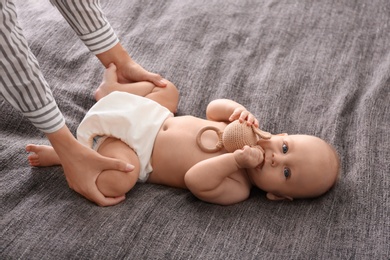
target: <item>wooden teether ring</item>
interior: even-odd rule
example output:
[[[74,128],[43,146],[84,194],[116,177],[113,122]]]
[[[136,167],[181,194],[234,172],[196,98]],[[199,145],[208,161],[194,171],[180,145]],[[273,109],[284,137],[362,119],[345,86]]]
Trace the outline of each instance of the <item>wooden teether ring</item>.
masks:
[[[222,141],[222,136],[223,132],[218,129],[217,127],[211,126],[206,126],[199,131],[197,136],[196,139],[197,143],[201,150],[208,153],[212,153],[217,152],[221,150],[223,146]],[[214,148],[208,148],[204,146],[201,140],[201,137],[204,132],[210,130],[215,131],[218,136],[218,142]]]

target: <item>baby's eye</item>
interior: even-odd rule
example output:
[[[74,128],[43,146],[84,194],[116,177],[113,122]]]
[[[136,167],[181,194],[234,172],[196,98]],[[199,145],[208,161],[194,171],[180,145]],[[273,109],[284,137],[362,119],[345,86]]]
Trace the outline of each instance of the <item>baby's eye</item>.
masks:
[[[283,143],[282,148],[283,153],[286,154],[288,152],[288,148],[287,144]]]
[[[284,167],[284,175],[287,180],[291,175],[291,170],[290,169],[286,167],[285,169]]]

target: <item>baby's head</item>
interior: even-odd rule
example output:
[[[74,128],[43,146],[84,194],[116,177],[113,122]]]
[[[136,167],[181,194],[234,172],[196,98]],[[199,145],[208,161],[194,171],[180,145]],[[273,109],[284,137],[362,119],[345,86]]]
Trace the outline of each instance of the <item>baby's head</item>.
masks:
[[[254,184],[261,189],[267,192],[267,198],[273,200],[304,198],[310,198],[317,197],[327,192],[335,183],[337,179],[339,171],[339,158],[336,152],[330,145],[320,138],[308,135],[273,135],[271,139],[267,140],[262,139],[257,143],[265,150],[264,163],[255,169],[248,169],[248,174]]]

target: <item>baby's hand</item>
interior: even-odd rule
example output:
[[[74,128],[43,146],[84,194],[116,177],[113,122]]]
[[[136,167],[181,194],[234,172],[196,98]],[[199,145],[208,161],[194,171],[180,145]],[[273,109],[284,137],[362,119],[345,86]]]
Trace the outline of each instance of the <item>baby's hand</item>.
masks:
[[[259,146],[255,146],[251,147],[246,145],[243,149],[239,149],[234,152],[234,157],[237,163],[240,168],[254,168],[261,164],[263,162],[264,158],[264,150]]]
[[[239,107],[235,109],[232,114],[229,118],[230,121],[239,120],[240,123],[246,122],[248,126],[255,125],[253,126],[258,127],[259,125],[259,123],[255,116],[243,107]]]

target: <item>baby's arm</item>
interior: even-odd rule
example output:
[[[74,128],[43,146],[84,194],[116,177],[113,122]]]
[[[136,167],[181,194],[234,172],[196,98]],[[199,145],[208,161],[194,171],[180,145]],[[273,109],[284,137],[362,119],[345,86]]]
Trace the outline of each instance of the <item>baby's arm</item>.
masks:
[[[187,187],[195,196],[204,201],[222,205],[229,205],[243,201],[248,198],[250,191],[250,185],[240,173],[240,169],[234,158],[234,153],[228,153],[202,161],[193,166],[185,175],[185,183]]]
[[[263,152],[260,147],[253,147],[245,146],[242,150],[237,150],[233,153],[229,153],[214,157],[200,162],[193,166],[185,175],[185,181],[186,185],[191,192],[200,199],[212,203],[224,205],[228,205],[240,202],[248,198],[250,193],[251,183],[246,175],[245,168],[254,168],[261,164],[263,160]]]
[[[253,114],[248,111],[244,106],[232,100],[226,99],[217,99],[210,102],[207,108],[206,113],[207,119],[209,120],[221,122],[226,122],[228,123],[238,119],[241,123],[242,122],[246,121],[248,125],[254,125],[258,128],[258,121]]]

